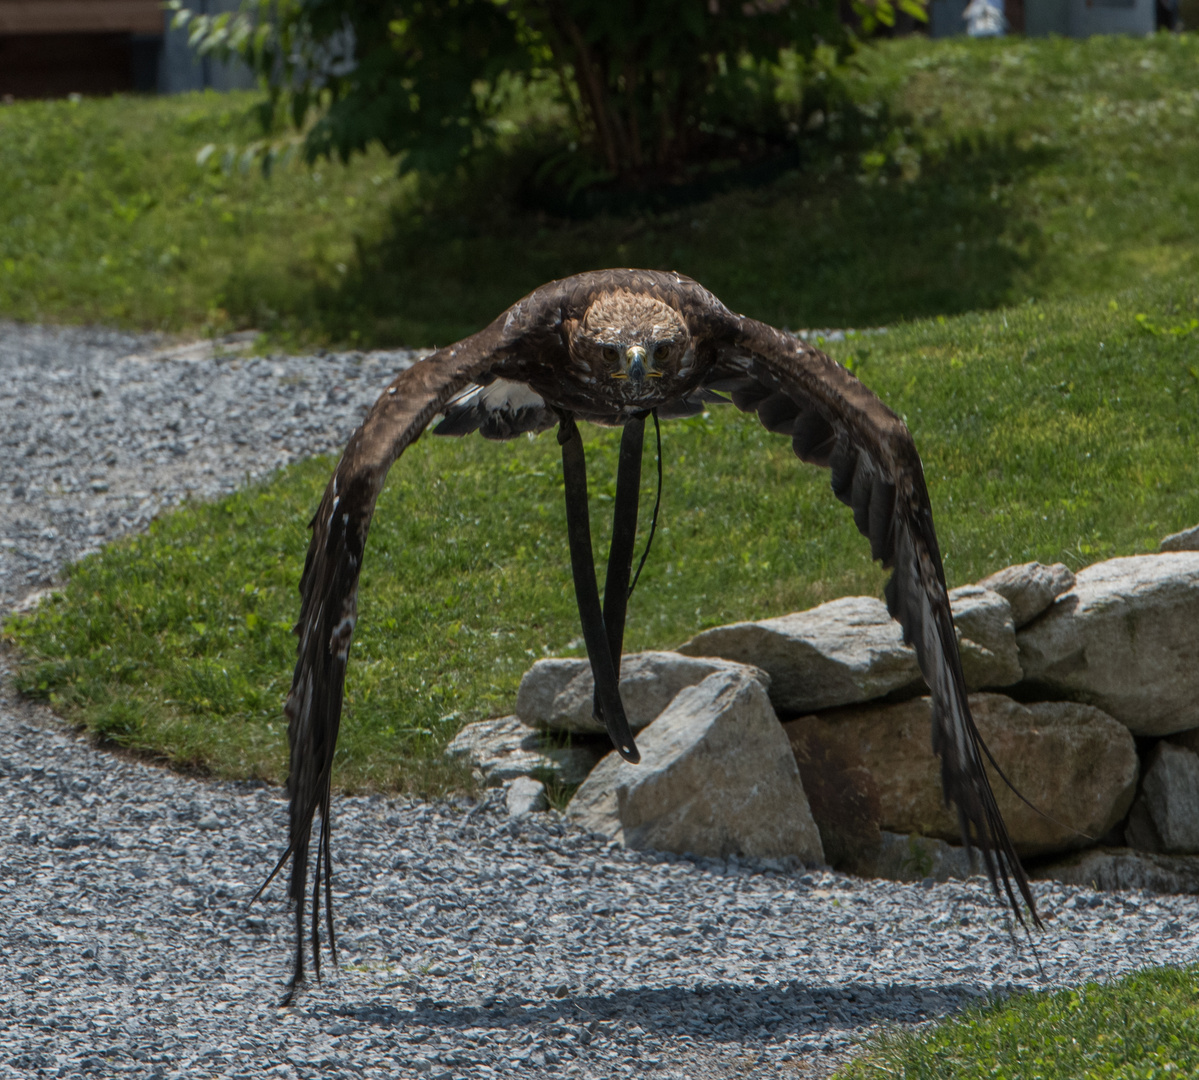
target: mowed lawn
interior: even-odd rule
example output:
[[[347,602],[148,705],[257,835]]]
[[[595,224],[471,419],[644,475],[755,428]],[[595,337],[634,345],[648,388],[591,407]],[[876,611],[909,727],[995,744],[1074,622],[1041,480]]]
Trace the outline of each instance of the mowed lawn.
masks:
[[[909,422],[924,456],[950,583],[968,582],[1007,563],[1035,558],[1082,565],[1110,555],[1154,549],[1160,536],[1199,520],[1194,468],[1199,394],[1199,138],[1199,45],[1187,36],[1147,40],[895,42],[865,51],[839,78],[845,95],[799,144],[802,170],[670,210],[569,220],[522,208],[519,191],[486,177],[399,180],[382,157],[316,167],[278,164],[269,180],[242,158],[255,133],[250,95],[18,105],[0,109],[0,192],[10,226],[0,234],[0,313],[26,318],[91,319],[193,332],[248,324],[295,343],[442,342],[475,329],[525,290],[554,275],[610,263],[676,267],[700,278],[734,307],[786,326],[891,325],[830,347]],[[333,462],[312,461],[218,504],[189,506],[72,569],[62,597],[6,628],[23,652],[22,686],[113,741],[220,775],[284,779],[286,733],[279,708],[290,677],[297,584],[309,516]],[[469,782],[440,753],[464,721],[511,710],[520,673],[537,657],[581,651],[566,552],[557,443],[548,437],[506,445],[422,439],[397,465],[378,509],[368,551],[336,778],[341,786],[435,792]],[[883,579],[823,475],[794,461],[787,444],[725,406],[664,428],[666,480],[661,532],[632,607],[627,647],[671,646],[715,622],[783,613],[852,592],[879,593]],[[588,434],[598,551],[605,544],[617,442],[613,432]],[[521,119],[530,129],[562,122],[551,105],[530,100]],[[517,139],[504,163],[517,176],[523,151]],[[642,517],[653,499],[648,468]]]
[[[1096,983],[1051,993],[1021,993],[919,1031],[895,1032],[873,1041],[868,1053],[837,1072],[838,1080],[1041,1080],[1156,1080],[1195,1075],[1199,1068],[1199,975],[1194,969],[1165,969],[1145,970],[1104,985]]]
[[[530,206],[520,186],[532,164],[518,134],[507,157],[490,156],[459,180],[395,179],[395,165],[379,154],[308,168],[297,160],[277,165],[268,180],[246,155],[260,138],[252,93],[0,105],[0,317],[119,325],[193,333],[252,327],[294,343],[432,345],[463,337],[543,281],[600,266],[636,265],[678,270],[699,278],[734,308],[788,327],[867,326],[1173,282],[1184,294],[1199,271],[1195,237],[1199,222],[1199,37],[1163,35],[1149,39],[940,41],[911,38],[871,47],[837,75],[827,108],[811,115],[782,176],[770,183],[664,209],[570,219]],[[505,129],[536,134],[565,122],[553,105],[535,97],[519,106]]]

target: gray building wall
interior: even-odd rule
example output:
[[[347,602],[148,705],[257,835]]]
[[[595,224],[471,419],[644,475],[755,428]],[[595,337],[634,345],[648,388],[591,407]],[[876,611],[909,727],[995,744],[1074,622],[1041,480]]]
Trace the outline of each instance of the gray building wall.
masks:
[[[932,0],[929,9],[929,31],[932,38],[940,38],[965,34],[965,22],[962,16],[969,0]]]
[[[158,88],[160,93],[177,93],[205,89],[222,91],[254,88],[257,84],[255,76],[245,64],[237,60],[226,64],[211,56],[201,57],[188,44],[188,28],[169,29],[169,16],[158,66]],[[189,0],[188,6],[199,14],[215,15],[239,10],[239,0]]]
[[[1025,0],[1025,34],[1030,37],[1053,35],[1083,38],[1098,34],[1119,34],[1148,35],[1156,30],[1156,0]],[[932,0],[930,7],[930,35],[935,38],[965,34],[965,23],[961,16],[969,0]]]

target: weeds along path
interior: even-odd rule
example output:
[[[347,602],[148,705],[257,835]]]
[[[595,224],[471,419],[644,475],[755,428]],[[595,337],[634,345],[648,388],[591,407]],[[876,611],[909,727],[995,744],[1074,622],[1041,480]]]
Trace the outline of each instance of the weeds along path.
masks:
[[[691,1077],[824,1075],[878,1025],[919,1023],[1007,989],[1072,985],[1151,964],[1197,961],[1199,945],[1185,930],[1199,917],[1199,898],[1101,894],[1036,883],[1050,929],[1037,939],[1044,979],[1025,940],[1011,937],[984,881],[923,887],[790,868],[629,853],[567,826],[553,814],[511,822],[495,793],[479,805],[343,797],[336,802],[336,885],[342,971],[305,991],[289,1011],[275,1008],[287,975],[290,925],[280,882],[251,910],[245,903],[275,860],[286,826],[283,793],[263,785],[207,782],[98,750],[13,692],[4,655],[0,654],[0,886],[6,916],[0,926],[0,1076],[493,1077],[498,1075]],[[158,509],[185,497],[214,495],[293,456],[337,446],[405,354],[255,360],[206,346],[154,352],[155,342],[99,332],[6,326],[0,333],[3,607],[51,580],[64,561],[144,522]]]

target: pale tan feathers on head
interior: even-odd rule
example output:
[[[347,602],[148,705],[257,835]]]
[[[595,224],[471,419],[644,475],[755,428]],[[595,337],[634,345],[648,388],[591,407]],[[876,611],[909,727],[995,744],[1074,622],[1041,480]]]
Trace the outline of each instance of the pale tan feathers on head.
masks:
[[[679,312],[667,303],[651,295],[619,289],[601,294],[588,308],[584,315],[580,329],[582,333],[599,340],[621,341],[627,344],[687,336],[687,329]]]
[[[609,373],[618,372],[626,360],[627,350],[637,346],[643,347],[650,375],[667,376],[675,374],[691,346],[688,328],[681,314],[667,302],[648,294],[616,289],[599,295],[590,305],[571,335],[570,348],[575,358],[584,362],[594,371],[608,369]]]

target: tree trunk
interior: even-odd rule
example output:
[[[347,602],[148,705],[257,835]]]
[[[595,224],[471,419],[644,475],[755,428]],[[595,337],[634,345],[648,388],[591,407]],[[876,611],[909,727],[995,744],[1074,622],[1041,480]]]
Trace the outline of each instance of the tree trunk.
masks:
[[[640,170],[644,162],[642,151],[640,128],[638,117],[638,66],[634,59],[627,60],[624,67],[625,89],[625,101],[628,114],[627,128],[630,166],[635,170]]]
[[[609,104],[607,90],[600,66],[577,24],[567,16],[558,3],[550,5],[549,15],[555,34],[559,39],[565,53],[573,55],[575,71],[583,101],[584,111],[589,114],[601,152],[610,171],[616,176],[622,173],[622,156],[619,145],[619,136]]]

